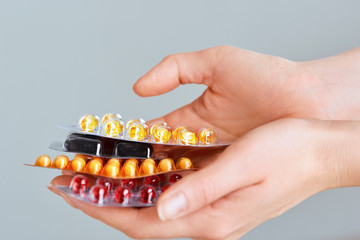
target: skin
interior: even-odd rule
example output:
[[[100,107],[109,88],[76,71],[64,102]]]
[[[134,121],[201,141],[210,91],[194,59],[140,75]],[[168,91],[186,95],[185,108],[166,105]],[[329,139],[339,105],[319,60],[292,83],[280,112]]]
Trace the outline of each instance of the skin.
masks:
[[[77,201],[66,196],[61,195],[70,205],[134,238],[164,238],[187,237],[202,239],[237,239],[261,223],[277,216],[312,195],[331,188],[360,185],[358,173],[360,169],[359,157],[360,153],[355,144],[360,135],[360,122],[344,120],[360,120],[360,48],[326,59],[300,63],[226,46],[213,48],[197,52],[180,54],[167,57],[158,65],[137,81],[133,90],[142,97],[159,95],[170,91],[181,84],[204,84],[208,86],[204,94],[193,102],[157,120],[165,120],[171,127],[182,123],[198,128],[205,126],[215,128],[223,141],[233,141],[232,145],[219,154],[200,158],[196,161],[202,169],[185,177],[162,194],[155,208],[134,209],[130,208],[101,208]],[[70,184],[71,176],[59,176],[49,185],[49,189],[60,195],[54,186]],[[132,228],[136,224],[143,228]]]

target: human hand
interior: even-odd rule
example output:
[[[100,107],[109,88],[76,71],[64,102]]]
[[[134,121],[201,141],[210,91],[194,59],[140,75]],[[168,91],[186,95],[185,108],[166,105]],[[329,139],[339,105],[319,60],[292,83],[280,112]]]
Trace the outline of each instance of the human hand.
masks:
[[[360,185],[359,169],[360,169],[356,144],[352,144],[360,135],[359,124],[310,120],[282,119],[262,126],[249,132],[237,140],[212,162],[197,172],[191,174],[179,181],[161,195],[157,203],[157,208],[147,208],[137,209],[129,208],[97,207],[62,195],[68,203],[89,215],[123,232],[133,238],[148,239],[187,237],[206,239],[237,239],[259,224],[282,213],[313,194],[331,188],[356,185]],[[70,176],[60,176],[53,180],[50,189],[58,193],[54,185],[68,185],[70,181]]]
[[[305,62],[293,62],[282,58],[265,55],[233,47],[224,46],[212,48],[196,52],[177,54],[166,57],[163,61],[142,77],[138,81],[134,86],[134,91],[142,97],[159,95],[168,92],[182,84],[204,84],[208,86],[204,93],[193,102],[161,118],[171,126],[186,124],[198,128],[205,126],[215,128],[223,141],[233,141],[249,130],[271,121],[285,117],[322,119],[329,120],[351,120],[360,119],[360,56],[360,48],[337,56],[315,61]]]

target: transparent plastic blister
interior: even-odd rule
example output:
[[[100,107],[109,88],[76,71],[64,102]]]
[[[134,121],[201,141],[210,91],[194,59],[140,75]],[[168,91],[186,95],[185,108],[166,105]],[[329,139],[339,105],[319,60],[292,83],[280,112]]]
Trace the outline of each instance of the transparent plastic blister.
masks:
[[[124,140],[137,142],[167,145],[188,146],[202,147],[225,146],[230,144],[228,143],[223,143],[219,141],[219,137],[216,131],[210,128],[202,128],[197,132],[192,128],[190,126],[182,125],[171,128],[166,122],[156,121],[147,126],[143,119],[132,119],[126,122],[126,124],[121,120],[121,116],[118,114],[109,113],[104,115],[101,121],[97,115],[92,114],[84,115],[79,121],[78,125],[59,125],[58,127],[69,130],[69,131],[84,134]]]
[[[155,160],[151,158],[143,159],[129,158],[131,159],[105,158],[93,157],[87,155],[77,154],[71,161],[67,156],[63,155],[56,156],[52,162],[50,157],[46,155],[42,155],[38,157],[33,165],[29,164],[26,165],[65,170],[76,173],[80,173],[88,175],[92,175],[98,177],[105,177],[115,179],[128,179],[141,178],[149,176],[153,176],[162,175],[170,173],[177,173],[185,171],[192,171],[196,170],[191,160],[186,157],[179,158],[176,162],[171,158],[164,158],[160,160]]]
[[[150,176],[138,179],[127,179],[117,180],[106,178],[98,178],[94,184],[91,184],[91,180],[86,176],[82,175],[77,175],[73,177],[69,186],[58,186],[56,187],[65,194],[84,202],[103,207],[109,206],[114,207],[147,207],[154,206],[159,196],[168,188],[177,181],[181,180],[182,176],[178,173],[172,174],[168,173],[165,175],[157,176],[159,175]]]

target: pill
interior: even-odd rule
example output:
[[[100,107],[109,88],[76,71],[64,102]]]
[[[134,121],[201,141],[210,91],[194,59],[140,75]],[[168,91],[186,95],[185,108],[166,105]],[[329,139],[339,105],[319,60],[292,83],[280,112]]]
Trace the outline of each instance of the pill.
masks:
[[[128,137],[134,140],[139,140],[137,141],[145,140],[148,136],[148,127],[143,123],[142,123],[135,122],[131,124],[128,129]]]
[[[98,129],[99,121],[99,117],[95,115],[91,114],[90,114],[82,117],[79,122],[79,127],[83,130],[87,132],[94,132]]]
[[[182,178],[182,176],[178,174],[174,174],[169,177],[169,181],[170,183],[174,183],[178,181]]]
[[[198,139],[195,132],[191,130],[184,129],[178,132],[178,141],[176,142],[186,145],[193,145],[197,144],[198,140]]]
[[[167,126],[158,126],[154,128],[153,129],[152,137],[155,142],[162,143],[168,143],[171,137],[171,133],[172,135],[170,128]]]
[[[216,130],[205,128],[204,128],[200,130],[199,135],[199,142],[206,145],[213,144],[215,143],[217,139],[217,135],[215,131]]]
[[[131,162],[125,162],[123,167],[122,170],[121,175],[124,177],[134,177],[138,176],[139,170],[137,163]]]
[[[179,169],[189,169],[193,168],[193,165],[190,159],[186,157],[183,157],[179,159],[178,160],[176,164],[176,168]]]
[[[123,129],[123,124],[120,120],[116,119],[110,119],[106,121],[105,121],[103,125],[103,132],[106,136],[113,137],[118,137],[122,135]]]
[[[89,186],[89,182],[87,178],[85,176],[81,175],[76,175],[76,176],[72,178],[72,180],[70,184],[70,189],[75,193],[85,193],[87,190]]]
[[[155,189],[151,186],[143,186],[140,190],[141,197],[141,201],[144,203],[151,204],[149,203],[154,203],[156,197],[156,193]]]
[[[53,161],[51,165],[51,167],[56,168],[62,169],[66,169],[69,163],[69,160],[67,156],[63,155],[60,155],[56,157]]]
[[[155,188],[159,186],[160,182],[160,177],[156,175],[154,176],[149,176],[145,178],[144,179],[144,185],[149,185],[155,187]]]
[[[127,187],[118,186],[114,191],[114,201],[123,204],[128,204],[131,196],[131,189]]]
[[[75,157],[73,160],[72,159],[68,165],[68,168],[71,170],[79,172],[83,171],[86,165],[86,163],[84,159],[80,157]]]
[[[110,193],[112,189],[114,184],[112,180],[107,178],[98,178],[96,182],[97,185],[105,186],[106,187],[108,192]]]
[[[123,187],[127,187],[131,189],[132,189],[137,186],[137,182],[136,179],[122,179],[121,182],[121,186]]]
[[[93,174],[100,174],[102,170],[103,166],[103,163],[101,159],[99,158],[95,158],[91,160],[87,163],[87,164],[85,168],[85,172]]]
[[[103,175],[109,177],[118,177],[120,173],[120,165],[116,163],[108,163],[103,167],[102,174]]]
[[[102,124],[106,121],[110,119],[116,119],[120,120],[122,118],[120,114],[108,113],[106,114],[102,117],[101,122]]]
[[[163,159],[159,162],[157,170],[159,172],[164,172],[171,171],[176,169],[174,162],[171,158],[165,158],[167,159]]]
[[[186,126],[180,126],[176,128],[172,131],[172,135],[175,142],[178,142],[178,132],[189,128]]]
[[[147,159],[143,161],[140,167],[139,174],[142,175],[148,175],[156,173],[156,168],[155,161],[152,159]]]
[[[50,167],[51,165],[51,160],[49,156],[47,155],[42,155],[38,157],[35,162],[35,166]]]
[[[99,185],[95,185],[91,187],[89,195],[92,202],[100,204],[103,204],[105,199],[108,194],[108,192],[107,187]]]

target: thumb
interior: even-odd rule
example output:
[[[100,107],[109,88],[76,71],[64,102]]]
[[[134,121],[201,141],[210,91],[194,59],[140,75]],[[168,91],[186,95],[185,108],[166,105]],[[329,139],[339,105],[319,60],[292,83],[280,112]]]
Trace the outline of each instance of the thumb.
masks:
[[[255,168],[249,167],[250,160],[245,159],[245,155],[241,153],[244,148],[235,143],[229,147],[210,165],[194,173],[187,176],[175,184],[160,196],[157,202],[157,210],[159,217],[162,221],[173,220],[188,214],[206,206],[226,195],[240,188],[243,188],[255,184],[261,180],[259,172],[257,172]]]
[[[215,47],[194,52],[176,54],[165,57],[161,62],[142,77],[134,84],[133,89],[137,94],[144,97],[160,95],[170,91],[182,84],[204,84],[210,87],[212,75],[212,71],[220,55],[224,54],[223,47]]]

